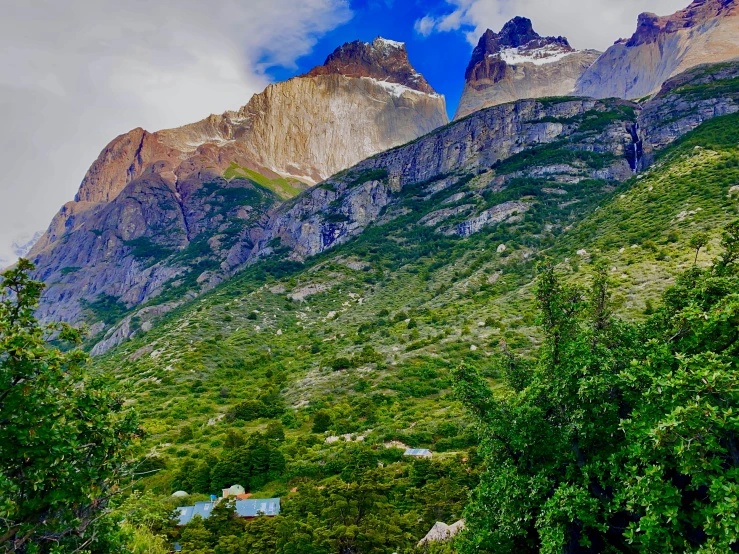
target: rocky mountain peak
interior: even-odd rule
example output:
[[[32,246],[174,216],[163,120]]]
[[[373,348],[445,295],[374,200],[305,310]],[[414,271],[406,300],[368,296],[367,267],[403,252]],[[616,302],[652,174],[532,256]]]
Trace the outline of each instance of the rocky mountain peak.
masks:
[[[541,38],[539,34],[534,31],[532,22],[528,18],[517,16],[505,24],[498,36],[500,43],[510,47],[517,47],[525,44],[532,40]]]
[[[616,44],[622,43],[630,47],[653,43],[658,40],[660,33],[674,33],[682,29],[689,29],[702,24],[709,20],[730,13],[737,5],[737,0],[694,0],[688,7],[671,15],[661,17],[653,13],[647,12],[640,14],[638,18],[636,31],[630,39],[620,39]]]
[[[408,54],[404,43],[378,37],[372,42],[353,41],[342,45],[329,55],[323,65],[314,68],[302,77],[311,77],[320,75],[339,74],[349,77],[367,77],[382,81],[399,84],[420,92],[435,94],[434,90],[421,74],[417,72],[408,59]]]
[[[581,77],[576,87],[576,94],[598,98],[617,97],[633,99],[655,94],[667,80],[697,65],[733,60],[739,56],[739,0],[695,0],[685,8],[671,15],[659,16],[653,13],[642,13],[638,18],[636,31],[630,38],[617,40]]]
[[[530,19],[523,17],[515,17],[504,25],[500,33],[496,33],[489,29],[483,34],[473,52],[472,57],[465,74],[466,81],[473,81],[490,76],[490,71],[499,72],[502,66],[519,64],[528,62],[539,64],[558,60],[563,56],[575,51],[565,37],[543,37],[536,32]],[[493,60],[498,63],[491,64],[489,60]]]
[[[525,98],[536,98],[544,96],[563,96],[569,94],[582,74],[601,54],[593,50],[578,51],[571,47],[567,39],[561,36],[542,37],[534,29],[530,19],[523,17],[515,17],[504,25],[500,32],[496,33],[489,29],[480,38],[465,73],[465,87],[454,119],[467,116],[476,110]]]

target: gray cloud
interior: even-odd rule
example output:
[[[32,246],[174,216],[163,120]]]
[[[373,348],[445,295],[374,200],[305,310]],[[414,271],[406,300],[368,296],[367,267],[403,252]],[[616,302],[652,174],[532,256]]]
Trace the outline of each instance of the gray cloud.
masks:
[[[272,63],[292,68],[296,59],[310,51],[318,37],[352,17],[347,0],[224,0],[209,2],[198,0],[0,0],[0,118],[0,162],[3,168],[0,187],[0,257],[7,256],[11,240],[20,234],[44,228],[61,205],[72,198],[87,168],[110,139],[139,125],[151,131],[180,125],[244,105],[253,93],[261,91],[269,82],[263,70]]]
[[[481,34],[488,28],[497,31],[510,19],[518,15],[528,17],[533,21],[535,29],[542,35],[567,36],[575,48],[592,48],[604,50],[619,38],[631,36],[634,31],[638,14],[646,10],[664,15],[673,13],[689,4],[690,0],[475,0],[447,0],[448,10],[437,13],[431,13],[416,21],[415,31],[424,37],[434,32],[459,31],[465,33],[470,44],[476,44]]]

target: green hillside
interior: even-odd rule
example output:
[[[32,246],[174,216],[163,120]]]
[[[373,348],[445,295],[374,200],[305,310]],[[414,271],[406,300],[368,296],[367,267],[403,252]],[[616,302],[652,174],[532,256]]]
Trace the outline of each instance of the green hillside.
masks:
[[[168,314],[156,327],[95,361],[97,369],[114,374],[127,387],[147,433],[140,446],[145,471],[156,469],[136,486],[164,502],[175,489],[205,496],[238,482],[258,497],[282,497],[282,518],[252,522],[231,531],[234,543],[218,546],[217,552],[237,552],[239,548],[275,548],[269,541],[296,541],[295,552],[325,552],[317,546],[350,534],[366,551],[389,540],[399,551],[411,549],[436,521],[456,522],[481,471],[474,425],[452,394],[450,370],[464,361],[481,369],[492,387],[504,390],[498,359],[502,347],[530,355],[541,342],[532,290],[538,261],[551,255],[559,271],[573,282],[586,282],[593,261],[605,260],[610,268],[618,314],[628,320],[639,320],[655,306],[659,295],[694,259],[688,240],[701,229],[711,233],[712,243],[698,255],[699,264],[705,264],[715,248],[720,226],[737,216],[737,199],[731,187],[739,184],[739,117],[730,115],[707,122],[664,152],[650,169],[622,185],[588,180],[566,187],[566,197],[542,190],[553,185],[541,179],[517,178],[501,191],[479,195],[477,210],[513,199],[531,203],[531,209],[515,221],[490,227],[467,238],[448,237],[418,223],[428,213],[466,202],[444,202],[460,192],[478,190],[480,180],[472,176],[423,201],[424,184],[404,188],[399,218],[372,226],[358,238],[303,263],[273,257],[249,267],[216,289]],[[181,542],[213,549],[224,540],[223,530],[186,528],[181,533]],[[518,171],[542,160],[536,155],[507,160],[500,171]],[[402,445],[433,450],[433,461],[403,458]],[[338,495],[361,515],[349,530],[345,512],[334,512]],[[577,161],[597,166],[603,161],[595,155]]]

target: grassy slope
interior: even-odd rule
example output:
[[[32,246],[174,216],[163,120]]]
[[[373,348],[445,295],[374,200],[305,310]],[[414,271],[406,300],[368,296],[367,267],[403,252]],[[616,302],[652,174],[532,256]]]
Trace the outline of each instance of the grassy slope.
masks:
[[[314,413],[328,407],[333,415],[332,434],[361,433],[369,443],[396,440],[452,456],[475,443],[460,406],[450,398],[447,368],[465,359],[488,369],[492,380],[495,374],[491,358],[501,340],[522,351],[537,346],[537,336],[531,291],[536,259],[546,252],[557,260],[561,269],[575,280],[587,280],[587,263],[597,256],[609,259],[621,314],[629,319],[641,317],[647,300],[655,298],[693,260],[686,243],[698,229],[711,229],[717,237],[717,227],[736,216],[737,200],[728,196],[730,187],[739,184],[739,116],[727,116],[708,122],[664,153],[653,168],[613,191],[594,181],[570,187],[566,201],[538,192],[544,183],[532,180],[515,181],[505,191],[483,195],[480,208],[514,197],[528,197],[536,206],[521,222],[489,228],[467,239],[447,238],[415,223],[460,189],[475,189],[474,178],[423,202],[419,188],[408,188],[402,206],[412,211],[382,226],[372,227],[352,242],[301,264],[271,261],[253,266],[217,289],[171,313],[154,329],[96,362],[100,368],[114,372],[129,386],[149,434],[144,447],[159,452],[168,466],[147,484],[159,493],[171,493],[172,477],[181,461],[220,451],[230,429],[247,433],[266,428],[268,420],[232,421],[222,417],[230,406],[276,387],[288,406],[286,452],[289,469],[281,479],[265,485],[258,495],[286,494],[291,481],[306,464],[318,467],[344,446],[308,439]],[[193,429],[193,437],[179,442],[184,426]],[[350,361],[351,368],[334,371],[343,358]],[[498,254],[497,245],[506,243],[507,251]]]
[[[299,180],[282,178],[271,179],[252,170],[240,166],[234,162],[228,167],[224,173],[224,178],[228,180],[237,179],[244,179],[271,191],[283,199],[288,199],[298,195],[301,191],[305,189],[306,185]]]

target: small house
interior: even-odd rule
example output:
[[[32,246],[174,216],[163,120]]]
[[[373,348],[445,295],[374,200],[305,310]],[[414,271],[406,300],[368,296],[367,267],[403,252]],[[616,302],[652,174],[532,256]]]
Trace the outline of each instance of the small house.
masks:
[[[425,458],[429,459],[432,458],[432,452],[427,449],[419,449],[407,448],[404,453],[405,456],[410,456],[420,458]]]

